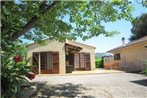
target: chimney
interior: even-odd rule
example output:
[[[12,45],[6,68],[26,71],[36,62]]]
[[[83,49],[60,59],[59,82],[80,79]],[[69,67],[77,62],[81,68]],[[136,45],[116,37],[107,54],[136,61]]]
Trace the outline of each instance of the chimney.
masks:
[[[122,46],[125,46],[125,39],[126,38],[122,37]]]

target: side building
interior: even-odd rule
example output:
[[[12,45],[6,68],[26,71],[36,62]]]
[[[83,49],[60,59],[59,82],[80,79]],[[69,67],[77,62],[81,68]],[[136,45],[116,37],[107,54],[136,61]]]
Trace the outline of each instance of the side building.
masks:
[[[131,42],[127,44],[125,44],[125,40],[126,39],[122,38],[122,46],[120,46],[111,50],[108,51],[108,53],[112,53],[114,55],[109,57],[104,57],[104,67],[108,69],[114,69],[123,70],[129,72],[142,71],[146,66],[147,68],[147,65],[144,63],[147,62],[147,36],[146,36],[142,38]]]

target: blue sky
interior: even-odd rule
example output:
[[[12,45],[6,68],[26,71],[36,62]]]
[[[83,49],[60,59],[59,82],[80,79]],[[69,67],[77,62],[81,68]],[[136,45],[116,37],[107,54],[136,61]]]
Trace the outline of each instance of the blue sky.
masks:
[[[96,47],[95,53],[96,52],[107,52],[109,50],[119,46],[122,45],[121,39],[123,38],[121,37],[125,37],[126,41],[127,44],[129,42],[128,38],[129,38],[131,34],[131,30],[132,26],[130,22],[128,21],[122,20],[118,20],[118,21],[111,23],[113,22],[107,23],[104,24],[106,30],[110,31],[114,31],[115,30],[121,32],[121,33],[112,37],[104,37],[103,35],[97,36],[99,37],[94,37],[88,40],[84,41],[83,42],[80,38],[76,41],[83,43],[91,45]],[[147,9],[143,7],[142,6],[142,5],[135,2],[134,1],[135,9],[133,13],[134,18],[135,17],[139,16],[143,13],[147,12]]]

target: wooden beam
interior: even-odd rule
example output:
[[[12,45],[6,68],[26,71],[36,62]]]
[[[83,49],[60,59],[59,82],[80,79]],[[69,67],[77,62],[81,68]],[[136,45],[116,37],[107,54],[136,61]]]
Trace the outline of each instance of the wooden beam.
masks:
[[[39,54],[39,76],[41,72],[41,64],[40,55],[40,51]]]

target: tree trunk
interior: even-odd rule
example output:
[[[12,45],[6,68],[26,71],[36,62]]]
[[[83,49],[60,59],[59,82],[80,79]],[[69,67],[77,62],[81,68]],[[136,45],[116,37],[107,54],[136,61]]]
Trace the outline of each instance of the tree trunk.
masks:
[[[21,36],[23,35],[29,30],[34,27],[37,22],[38,22],[39,18],[37,16],[33,16],[31,20],[24,26],[22,30],[18,33],[13,34],[12,39],[13,41],[17,39]],[[46,7],[46,5],[44,3],[40,6],[41,10],[40,14],[42,15],[46,13],[46,12],[50,10],[56,5],[58,5],[56,4],[60,1],[54,1],[54,2]]]

